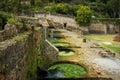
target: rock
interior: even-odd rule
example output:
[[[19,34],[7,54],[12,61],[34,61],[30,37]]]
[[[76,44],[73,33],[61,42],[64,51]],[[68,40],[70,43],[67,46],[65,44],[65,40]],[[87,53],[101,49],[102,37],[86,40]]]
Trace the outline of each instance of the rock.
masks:
[[[103,57],[115,57],[115,52],[108,50],[104,51],[99,51],[99,53],[97,53]]]

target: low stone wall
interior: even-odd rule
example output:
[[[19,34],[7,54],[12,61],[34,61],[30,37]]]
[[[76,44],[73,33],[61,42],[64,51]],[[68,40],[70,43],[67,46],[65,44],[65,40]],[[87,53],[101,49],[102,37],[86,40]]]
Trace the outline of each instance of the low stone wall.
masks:
[[[90,27],[89,25],[89,32],[92,33],[93,33],[106,34],[107,33],[106,29],[106,25],[101,23],[93,23],[93,25],[92,23]]]
[[[119,30],[118,26],[112,23],[106,22],[95,22],[90,25],[92,26],[89,26],[89,31],[90,33],[103,34],[114,34],[120,32],[117,30]]]

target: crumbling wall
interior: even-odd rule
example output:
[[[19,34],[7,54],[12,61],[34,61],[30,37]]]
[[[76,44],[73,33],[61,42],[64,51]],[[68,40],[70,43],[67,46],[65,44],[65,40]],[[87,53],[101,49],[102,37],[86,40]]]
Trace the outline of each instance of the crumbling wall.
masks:
[[[1,42],[0,43],[0,80],[26,80],[26,78],[30,76],[32,78],[30,79],[35,79],[36,77],[35,78],[36,73],[37,61],[37,55],[40,51],[39,47],[40,41],[39,37],[35,37],[39,35],[40,35],[40,28],[33,31],[27,32],[25,32],[20,34],[16,36],[11,39]]]

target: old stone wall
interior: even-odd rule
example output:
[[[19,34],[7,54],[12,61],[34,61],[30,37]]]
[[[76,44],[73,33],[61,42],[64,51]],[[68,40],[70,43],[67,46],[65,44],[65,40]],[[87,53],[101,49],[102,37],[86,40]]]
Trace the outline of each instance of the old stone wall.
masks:
[[[58,56],[59,50],[47,40],[45,40],[44,49],[44,55],[54,61],[56,60]]]
[[[58,14],[54,14],[50,13],[52,14],[45,13],[47,14],[43,13],[45,14],[41,13],[35,13],[35,17],[43,18],[43,17],[47,19],[52,20],[54,22],[62,24],[67,23],[68,26],[71,26],[78,27],[78,26],[75,21],[74,17],[64,15]]]
[[[96,24],[91,24],[91,26],[89,26],[89,32],[92,33],[93,33],[106,34],[107,33],[106,29],[106,25],[101,23],[94,23]]]
[[[97,23],[92,23],[90,27],[89,25],[89,32],[92,33],[105,34],[113,34],[118,33],[118,26],[114,24],[110,23],[105,23],[99,22]]]
[[[16,36],[11,39],[4,41],[0,42],[0,80],[26,80],[26,77],[30,75],[31,75],[31,79],[32,78],[35,79],[35,77],[32,77],[33,76],[35,75],[36,65],[37,67],[36,59],[37,59],[36,57],[37,55],[40,51],[39,47],[38,47],[40,43],[39,34],[40,36],[40,28],[33,31],[27,32],[25,32],[20,34]],[[33,72],[30,72],[30,70],[31,68]]]
[[[3,41],[10,38],[11,37],[17,34],[18,32],[18,31],[15,25],[10,24],[6,24],[8,25],[5,25],[5,29],[0,31],[0,41]],[[9,26],[9,27],[8,28],[8,26]]]
[[[39,64],[41,65],[45,63],[46,64],[42,67],[49,65],[50,64],[57,59],[58,51],[50,42],[46,40],[46,28],[48,27],[40,26],[39,24],[39,20],[35,19],[24,18],[25,21],[23,25],[24,26],[23,29],[26,28],[23,32],[21,28],[19,31],[17,27],[13,25],[10,25],[7,27],[2,31],[1,30],[0,38],[2,38],[0,42],[0,80],[36,80],[37,76],[37,67]],[[37,63],[41,61],[39,61],[38,56],[42,56],[43,57],[42,62],[44,61],[44,63]],[[32,24],[33,23],[35,24]]]

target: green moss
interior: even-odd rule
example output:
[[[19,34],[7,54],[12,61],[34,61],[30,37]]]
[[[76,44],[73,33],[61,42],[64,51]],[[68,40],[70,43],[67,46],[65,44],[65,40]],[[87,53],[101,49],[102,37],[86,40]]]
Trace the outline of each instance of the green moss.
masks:
[[[62,43],[58,42],[59,43],[56,42],[52,43],[56,46],[69,46],[69,44],[68,43],[64,43],[60,42]]]
[[[27,80],[36,80],[37,76],[37,58],[36,53],[37,55],[36,50],[34,47],[31,52],[30,54],[29,52],[28,59],[28,69],[27,76]]]
[[[86,72],[84,68],[78,65],[66,63],[60,63],[62,64],[57,64],[50,67],[49,70],[51,69],[55,69],[57,66],[58,68],[59,66],[60,70],[64,71],[64,75],[68,78],[73,78],[82,76],[86,74]]]
[[[39,56],[38,59],[38,65],[41,69],[45,69],[51,64],[52,64],[53,61],[48,58],[43,56]]]
[[[69,56],[74,54],[74,52],[70,51],[71,52],[61,51],[59,53],[60,56]]]
[[[14,40],[18,42],[20,42],[24,40],[25,36],[28,36],[26,35],[30,34],[30,32],[25,32],[21,34],[20,34],[17,36],[13,37],[13,41]]]

